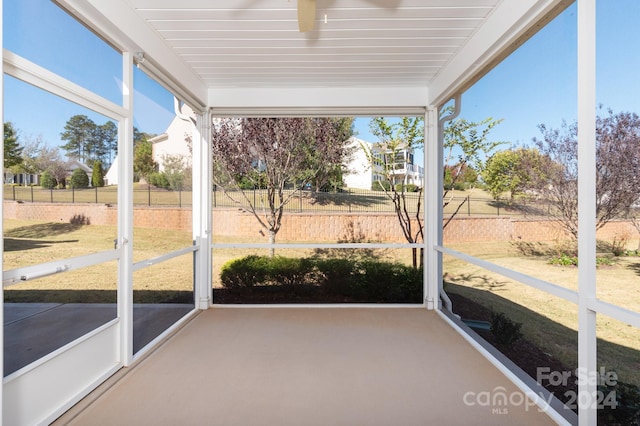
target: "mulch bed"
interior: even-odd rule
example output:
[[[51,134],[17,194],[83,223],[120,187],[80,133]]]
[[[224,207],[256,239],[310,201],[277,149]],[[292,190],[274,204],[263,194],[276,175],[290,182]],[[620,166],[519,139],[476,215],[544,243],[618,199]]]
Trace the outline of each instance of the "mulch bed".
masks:
[[[497,343],[495,338],[490,331],[473,330],[502,353],[530,376],[534,379],[537,379],[538,367],[547,367],[550,372],[563,372],[574,371],[576,367],[568,367],[558,360],[554,358],[523,338],[509,345]],[[459,315],[462,319],[470,319],[491,322],[491,311],[485,307],[469,299],[454,293],[447,293],[453,304],[454,312]],[[555,395],[559,399],[565,403],[568,398],[564,396],[566,392],[577,392],[577,386],[571,378],[566,385],[553,386],[548,383],[541,383],[544,387]]]

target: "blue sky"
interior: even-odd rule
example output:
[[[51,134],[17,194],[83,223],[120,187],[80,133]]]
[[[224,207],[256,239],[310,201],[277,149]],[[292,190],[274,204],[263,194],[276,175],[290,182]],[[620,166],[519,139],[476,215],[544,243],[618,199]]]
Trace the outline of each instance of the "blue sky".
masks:
[[[462,96],[462,117],[476,122],[490,116],[504,121],[492,131],[492,139],[509,142],[515,145],[530,144],[533,137],[539,136],[538,125],[542,123],[558,128],[563,120],[574,121],[576,113],[576,6],[573,5],[497,67],[484,77]],[[87,37],[87,30],[47,0],[4,0],[4,31],[5,47],[119,104],[121,67],[120,55],[96,37]],[[598,101],[612,110],[640,112],[640,85],[636,84],[640,61],[636,45],[640,37],[637,21],[640,16],[640,2],[636,0],[599,1],[598,32]],[[65,123],[74,114],[86,114],[100,125],[108,119],[5,76],[5,121],[12,121],[23,135],[40,136],[50,145],[57,145]],[[140,130],[152,133],[163,133],[173,116],[173,99],[169,93],[140,72],[136,72],[135,124]],[[368,131],[369,119],[356,120],[356,129],[360,138],[375,141]]]

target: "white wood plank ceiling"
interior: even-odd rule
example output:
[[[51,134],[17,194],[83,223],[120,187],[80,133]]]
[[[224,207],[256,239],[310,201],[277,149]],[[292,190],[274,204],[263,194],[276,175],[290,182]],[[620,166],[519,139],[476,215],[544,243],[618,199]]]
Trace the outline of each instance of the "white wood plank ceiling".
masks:
[[[443,102],[499,60],[573,0],[316,0],[316,15],[313,31],[299,32],[296,0],[54,0],[121,49],[143,53],[147,67],[152,65],[195,104],[219,108],[314,107],[380,107],[423,106]]]
[[[163,0],[128,0],[136,12],[179,56],[208,86],[223,87],[339,86],[358,87],[393,86],[426,86],[461,49],[490,15],[501,0],[318,0],[315,27],[312,32],[298,32],[296,0]]]

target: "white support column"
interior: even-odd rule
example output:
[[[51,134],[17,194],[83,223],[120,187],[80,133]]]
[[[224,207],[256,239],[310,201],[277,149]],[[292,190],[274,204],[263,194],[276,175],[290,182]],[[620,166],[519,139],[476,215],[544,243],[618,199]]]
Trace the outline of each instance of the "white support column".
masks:
[[[211,242],[212,176],[210,138],[210,118],[208,112],[197,114],[197,121],[193,133],[193,208],[192,212],[193,218],[193,233],[194,241],[198,246],[198,250],[195,254],[196,258],[194,275],[195,281],[195,303],[197,309],[208,309],[212,301],[212,271]]]
[[[1,377],[4,377],[4,372],[3,368],[4,362],[4,326],[0,330],[0,372],[2,373]],[[1,123],[4,123],[4,85],[3,87],[4,77],[0,81],[0,115]],[[0,271],[4,271],[3,252],[4,254],[4,226],[0,231],[2,238],[0,238]],[[3,18],[3,1],[0,0],[0,46],[3,46],[3,24],[2,26]],[[0,318],[4,318],[4,295],[3,286],[0,286],[0,314]],[[0,386],[0,425],[2,424],[3,414],[3,386]],[[4,210],[3,205],[0,208],[0,220],[3,225],[4,223]],[[4,76],[4,68],[3,61],[0,61],[0,76]],[[4,200],[4,185],[0,185],[0,195],[2,200]],[[4,164],[4,149],[0,154],[1,163]],[[3,143],[4,141],[4,131],[3,133]]]
[[[133,219],[133,68],[133,54],[129,52],[123,52],[123,106],[126,111],[126,118],[119,123],[118,134],[118,235],[117,241],[120,252],[118,275],[118,315],[121,327],[120,342],[120,354],[122,362],[126,366],[131,363],[133,355]]]
[[[596,378],[597,362],[596,312],[589,309],[589,302],[596,299],[596,187],[596,139],[595,135],[596,127],[596,7],[595,0],[578,0],[577,11],[577,37],[578,131],[578,268],[578,368],[583,377]],[[578,387],[579,425],[597,425],[597,412],[595,408],[597,386],[592,380],[583,380]]]
[[[439,135],[438,122],[438,108],[430,105],[427,109],[425,116],[425,134],[424,167],[426,180],[424,187],[425,222],[425,235],[424,278],[425,282],[424,291],[426,308],[431,310],[440,308],[440,291],[442,287],[442,254],[433,248],[437,245],[442,245],[442,146]]]

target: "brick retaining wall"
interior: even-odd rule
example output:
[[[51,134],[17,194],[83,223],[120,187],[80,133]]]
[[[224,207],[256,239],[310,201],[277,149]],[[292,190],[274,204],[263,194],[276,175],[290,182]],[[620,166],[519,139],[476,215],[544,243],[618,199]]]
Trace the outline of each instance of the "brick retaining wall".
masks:
[[[281,230],[278,234],[278,240],[303,242],[324,241],[362,241],[405,242],[394,213],[290,213],[283,217]],[[549,220],[514,218],[507,216],[459,217],[450,222],[443,234],[445,243],[497,241],[553,241],[566,239],[567,235],[556,222]],[[26,203],[4,200],[4,218],[64,222],[69,223],[74,216],[87,218],[90,223],[96,225],[117,225],[117,207],[103,204]],[[192,225],[191,210],[187,208],[169,207],[141,207],[134,207],[134,227],[142,227],[190,231]],[[264,232],[252,214],[238,209],[215,209],[213,216],[213,235],[250,237],[262,242]],[[618,238],[638,239],[638,233],[630,222],[614,220],[598,231],[598,237],[608,241]]]

